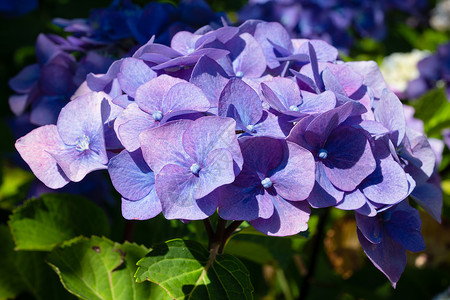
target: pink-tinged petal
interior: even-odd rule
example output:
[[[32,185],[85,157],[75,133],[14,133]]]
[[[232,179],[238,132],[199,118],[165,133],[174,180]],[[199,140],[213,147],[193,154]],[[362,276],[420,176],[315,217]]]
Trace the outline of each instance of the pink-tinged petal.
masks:
[[[240,121],[244,127],[256,124],[261,119],[263,108],[258,95],[252,88],[239,78],[232,78],[224,88],[220,96],[218,107],[218,115],[224,117],[234,117]]]
[[[277,168],[275,174],[270,177],[274,187],[280,196],[287,200],[293,201],[297,201],[306,199],[312,191],[315,181],[315,162],[311,153],[307,150],[289,141],[287,143],[288,154],[287,152],[288,157],[286,165],[282,165],[282,169]]]
[[[128,200],[133,201],[139,200],[145,197],[154,189],[155,178],[154,174],[143,159],[142,154],[140,150],[130,153],[124,149],[123,151],[109,160],[108,169],[113,186],[122,196]]]
[[[393,287],[395,288],[396,284],[400,278],[403,272],[406,265],[406,253],[403,247],[397,244],[397,243],[387,236],[383,240],[383,241],[377,244],[372,244],[366,240],[364,236],[363,236],[358,229],[358,237],[361,245],[364,251],[368,257],[377,268],[384,274],[385,274],[390,281]]]
[[[120,73],[117,74],[117,78],[122,89],[126,93],[130,96],[134,98],[136,97],[136,91],[138,87],[156,77],[156,73],[142,60],[134,58],[125,58],[122,63],[120,69]]]
[[[342,201],[335,206],[336,208],[344,210],[355,210],[359,209],[366,204],[367,200],[365,196],[363,195],[359,189],[357,189],[349,193],[345,193]]]
[[[164,120],[174,116],[191,112],[205,112],[210,108],[210,104],[208,100],[205,95],[200,88],[191,83],[186,82],[182,82],[176,84],[165,94],[162,105],[162,112],[164,116]]]
[[[244,33],[229,41],[226,45],[227,49],[230,49],[230,54],[232,61],[233,69],[235,74],[240,77],[257,78],[261,76],[265,72],[266,68],[266,61],[263,50],[259,44],[251,34]]]
[[[366,111],[366,110],[362,104],[355,102],[348,102],[341,106],[321,114],[314,119],[307,127],[304,135],[307,142],[311,145],[317,147],[322,147],[333,130],[346,120],[348,117],[360,115]]]
[[[199,183],[198,179],[189,169],[189,167],[182,167],[178,165],[168,164],[162,168],[160,172],[156,176],[156,190],[162,205],[162,210],[166,219],[176,219],[195,220],[207,218],[216,211],[218,204],[218,200],[216,196],[210,195],[200,199],[196,199],[194,196]]]
[[[142,85],[137,89],[136,94],[135,100],[139,107],[139,108],[148,113],[151,114],[156,111],[161,111],[162,109],[163,98],[173,86],[179,83],[186,82],[186,81],[163,74],[163,75],[157,77]]]
[[[82,151],[77,150],[75,147],[67,147],[67,148],[57,151],[51,153],[63,171],[71,181],[78,182],[82,180],[87,174],[93,171],[107,168],[106,164],[108,161],[106,154],[101,152],[96,149],[90,149]]]
[[[164,125],[150,129],[140,134],[139,139],[143,155],[146,162],[157,175],[163,167],[168,164],[179,164],[184,166],[186,161],[190,159],[186,154],[182,142],[183,133],[187,130],[186,129],[194,122],[190,120],[179,120],[166,123]]]
[[[199,184],[194,195],[196,199],[202,198],[209,194],[214,190],[219,187],[223,185],[231,183],[234,181],[235,177],[233,169],[233,159],[230,152],[225,149],[215,149],[209,153],[204,167],[202,167],[198,175]]]
[[[139,142],[139,135],[143,132],[156,126],[157,125],[155,121],[152,116],[144,112],[140,109],[136,103],[131,103],[122,113],[116,120],[114,124],[115,130],[119,139],[122,144],[128,151],[133,152],[141,146]]]
[[[190,82],[201,88],[207,97],[211,104],[211,107],[217,107],[220,95],[223,89],[228,81],[228,76],[221,66],[215,61],[207,56],[202,56],[194,68],[191,77]]]
[[[235,165],[235,173],[237,174],[242,168],[243,160],[241,151],[235,133],[236,123],[233,119],[213,116],[208,116],[195,120],[186,130],[183,135],[183,145],[186,152],[193,160],[201,165],[204,164],[210,152],[216,149],[226,149],[231,152]]]
[[[389,91],[390,90],[385,89],[382,93],[380,98],[374,111],[375,120],[382,124],[391,131],[391,138],[395,146],[397,146],[402,142],[405,135],[406,122],[405,119],[402,104],[398,98],[394,93]]]
[[[29,166],[37,178],[50,188],[55,189],[63,187],[70,181],[58,165],[56,161],[49,152],[50,151],[55,152],[65,148],[65,146],[59,135],[55,125],[47,125],[35,129],[23,137],[17,140],[15,146],[21,156]]]
[[[283,112],[292,110],[302,103],[302,99],[300,94],[300,90],[295,81],[288,78],[275,77],[269,81],[261,82],[261,88],[265,99],[268,104],[273,108],[280,112]]]
[[[70,102],[62,109],[57,122],[58,131],[62,139],[66,145],[76,145],[81,135],[84,135],[88,137],[92,140],[97,140],[104,143],[103,136],[102,103],[106,99],[111,99],[108,95],[102,92],[93,92],[93,93],[80,97]]]
[[[162,210],[161,203],[157,195],[155,187],[151,192],[143,198],[137,201],[133,201],[122,198],[121,211],[122,209],[122,215],[125,219],[132,220],[145,220],[150,219],[158,215]]]
[[[390,157],[380,160],[380,164],[377,168],[362,184],[362,190],[365,196],[370,200],[376,203],[385,204],[389,205],[394,204],[406,198],[409,190],[406,175],[401,166]]]
[[[352,191],[367,177],[376,169],[376,162],[373,156],[370,144],[365,135],[357,129],[347,126],[341,126],[334,130],[332,134],[328,139],[324,147],[328,152],[328,158],[322,160],[325,167],[325,173],[332,184],[343,191]]]
[[[284,236],[293,235],[303,231],[307,230],[308,226],[307,222],[309,221],[310,209],[306,201],[295,202],[287,201],[277,196],[273,196],[272,200],[274,207],[274,213],[269,219],[259,218],[250,222],[254,228],[261,232],[271,236]]]

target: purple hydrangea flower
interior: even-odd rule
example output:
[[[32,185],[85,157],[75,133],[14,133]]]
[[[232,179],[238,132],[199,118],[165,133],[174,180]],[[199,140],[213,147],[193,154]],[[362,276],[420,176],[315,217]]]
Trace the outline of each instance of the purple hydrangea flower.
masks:
[[[235,133],[235,121],[229,118],[211,116],[199,118],[195,121],[181,120],[170,122],[158,127],[153,128],[142,133],[139,138],[144,158],[156,175],[155,183],[157,195],[160,199],[164,216],[169,219],[183,219],[188,220],[203,219],[211,215],[217,208],[218,199],[213,193],[216,188],[234,181],[235,175],[239,173],[243,162],[242,156]]]
[[[294,127],[289,135],[288,140],[296,143],[312,152],[316,161],[316,183],[308,199],[309,203],[314,207],[324,207],[334,205],[342,201],[345,192],[353,191],[361,182],[376,169],[376,162],[373,156],[369,141],[365,132],[343,123],[350,117],[360,115],[365,112],[365,108],[357,102],[348,102],[341,106],[328,111],[316,117],[312,116],[303,119]]]
[[[108,170],[114,187],[122,196],[122,214],[125,219],[143,220],[153,218],[161,212],[161,204],[156,193],[155,184],[155,176],[143,158],[141,150],[139,149],[134,152],[129,152],[124,150],[109,161]]]
[[[249,221],[258,230],[269,235],[276,235],[281,236],[292,235],[307,229],[307,222],[309,218],[309,208],[306,201],[300,201],[307,198],[314,184],[314,160],[310,152],[296,144],[279,139],[264,137],[248,137],[239,140],[244,160],[243,169],[232,184],[220,188],[219,215],[224,219]]]
[[[62,109],[56,125],[48,125],[37,128],[15,142],[16,147],[21,156],[28,164],[33,172],[43,183],[52,188],[59,188],[71,181],[81,181],[89,172],[100,169],[105,169],[108,162],[108,156],[106,150],[104,136],[104,120],[108,120],[111,109],[108,100],[109,96],[101,92],[87,95],[72,101]]]
[[[408,202],[404,201],[397,205],[379,214],[375,217],[368,217],[356,214],[356,218],[358,229],[358,237],[365,253],[378,269],[386,275],[394,287],[395,287],[406,265],[406,250],[417,252],[425,250],[424,240],[420,232],[421,222],[418,211],[409,206]]]

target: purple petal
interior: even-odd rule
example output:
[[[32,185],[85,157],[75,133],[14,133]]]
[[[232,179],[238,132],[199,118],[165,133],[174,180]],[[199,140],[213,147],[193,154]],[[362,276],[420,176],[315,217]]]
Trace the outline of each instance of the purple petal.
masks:
[[[382,222],[380,221],[378,217],[369,217],[355,212],[355,217],[357,224],[358,230],[369,242],[373,244],[377,244],[381,242],[384,237],[383,226]]]
[[[402,141],[404,137],[406,124],[402,104],[396,95],[392,92],[386,89],[382,92],[380,100],[377,103],[374,113],[375,119],[382,124],[391,131],[391,138],[395,146],[398,146]]]
[[[198,175],[199,183],[194,196],[197,199],[202,198],[209,194],[214,190],[219,187],[223,185],[231,183],[234,181],[235,177],[233,169],[233,159],[230,152],[225,149],[215,149],[209,153],[206,162],[205,166],[201,169]]]
[[[376,244],[372,244],[366,240],[358,229],[358,238],[362,247],[364,251],[368,257],[377,268],[384,274],[385,274],[390,281],[394,288],[404,270],[406,263],[406,254],[404,248],[399,245],[394,241],[388,237],[385,237],[382,242]]]
[[[9,80],[9,85],[15,92],[20,93],[28,93],[33,85],[36,83],[39,77],[40,72],[40,68],[38,64],[34,64],[28,66],[21,70],[19,74]]]
[[[207,157],[212,150],[224,148],[230,151],[236,165],[235,170],[236,174],[242,168],[243,160],[240,148],[236,137],[235,130],[236,122],[232,119],[213,116],[208,116],[195,120],[184,133],[183,136],[183,145],[186,152],[196,162],[201,165],[205,163]]]
[[[176,34],[173,37],[171,41],[171,48],[177,51],[183,55],[186,55],[192,53],[195,49],[195,47],[196,41],[202,36],[185,31],[181,31]]]
[[[9,105],[11,109],[16,116],[22,115],[25,110],[30,103],[28,94],[23,94],[25,95],[11,95],[8,100]]]
[[[137,90],[135,100],[139,107],[141,109],[151,115],[153,112],[162,110],[162,103],[164,97],[173,86],[179,83],[186,82],[186,81],[163,74],[163,75],[157,77],[140,86]]]
[[[399,164],[389,157],[388,159],[382,159],[379,166],[377,168],[362,184],[362,190],[365,196],[373,202],[387,205],[394,204],[406,198],[408,194],[408,182],[405,173]]]
[[[86,79],[88,87],[93,91],[104,91],[106,87],[110,84],[120,71],[120,68],[123,61],[123,59],[122,59],[112,63],[108,70],[106,74],[93,74],[91,73],[87,75]]]
[[[269,219],[259,218],[250,222],[257,230],[271,236],[284,236],[293,235],[303,231],[307,230],[310,211],[307,201],[294,202],[286,201],[277,196],[272,198],[274,209],[274,213]]]
[[[328,137],[333,130],[342,123],[350,116],[356,116],[361,114],[365,112],[366,110],[362,104],[355,102],[348,102],[341,106],[321,114],[312,121],[308,126],[305,133],[305,138],[308,143],[317,147],[322,147]]]
[[[333,186],[326,176],[323,165],[320,163],[316,163],[316,180],[313,189],[307,199],[310,204],[313,208],[319,208],[333,206],[343,200],[344,192],[337,189]]]
[[[421,224],[420,216],[417,210],[412,208],[408,205],[404,205],[406,209],[405,210],[395,209],[392,213],[390,221],[385,224],[385,228],[386,232],[394,241],[398,243],[403,247],[410,251],[417,252],[425,250],[425,243],[423,238],[420,232]]]
[[[206,198],[196,199],[194,196],[199,183],[198,179],[190,172],[189,167],[182,167],[178,165],[168,164],[162,168],[160,172],[156,176],[156,190],[161,202],[163,214],[168,219],[179,219],[194,220],[207,218],[217,210],[218,202],[217,197],[213,196],[214,195],[204,197]]]
[[[196,85],[201,88],[207,97],[211,104],[211,107],[217,107],[220,95],[223,89],[228,82],[228,76],[221,66],[215,61],[207,56],[202,56],[194,68],[191,77],[190,82]]]
[[[167,120],[172,117],[178,115],[193,112],[205,112],[210,108],[210,104],[208,100],[202,90],[193,84],[186,82],[180,82],[171,87],[170,89],[164,96],[161,108],[164,115],[163,121]]]
[[[336,208],[344,210],[356,210],[361,208],[367,201],[366,197],[363,195],[359,189],[355,189],[355,190],[349,193],[345,193],[342,201],[335,206]]]
[[[276,171],[270,178],[278,194],[286,200],[295,201],[303,200],[307,198],[312,190],[315,182],[315,163],[312,154],[307,150],[291,142],[287,142],[288,156],[287,162],[283,165],[281,169],[279,167]]]
[[[261,88],[265,99],[270,106],[276,110],[280,112],[291,111],[303,102],[300,93],[300,91],[296,83],[292,80],[287,78],[282,78],[276,77],[269,81],[261,83]]]
[[[62,109],[57,122],[58,131],[62,139],[66,145],[77,145],[81,137],[85,136],[89,138],[91,143],[96,143],[98,146],[99,155],[102,159],[103,163],[107,164],[106,151],[104,148],[103,125],[101,111],[103,101],[108,101],[105,99],[111,99],[108,95],[102,92],[93,92],[93,93],[82,96],[70,102]]]
[[[37,178],[50,188],[55,189],[63,187],[70,181],[61,169],[57,164],[56,161],[49,152],[56,152],[65,147],[65,146],[58,133],[56,125],[47,125],[35,129],[23,137],[17,140],[15,146],[21,156],[29,166]]]
[[[220,193],[219,210],[219,215],[223,218],[227,220],[243,220],[250,221],[255,219],[259,217],[259,203],[256,197],[257,191],[255,191],[255,186],[251,186],[251,184],[247,187],[242,187],[231,184],[219,188]],[[255,181],[254,184],[259,184],[259,182]]]
[[[237,78],[232,78],[224,88],[220,96],[218,106],[218,115],[224,117],[234,117],[236,109],[238,116],[244,127],[256,124],[261,119],[262,113],[262,104],[256,92],[242,80]]]
[[[156,77],[156,73],[142,60],[133,58],[125,58],[122,63],[120,69],[120,73],[117,74],[117,78],[122,89],[126,93],[130,96],[134,98],[136,97],[136,91],[138,87]]]
[[[153,171],[158,174],[165,165],[170,164],[178,164],[182,166],[186,166],[186,161],[190,160],[185,152],[182,141],[183,134],[186,130],[194,121],[189,120],[179,120],[175,121],[169,122],[161,126],[150,129],[140,134],[139,139],[144,159]]]
[[[325,167],[325,172],[329,180],[338,188],[345,191],[352,191],[368,176],[376,169],[376,162],[373,156],[370,145],[365,135],[357,129],[347,126],[340,126],[332,132],[327,141],[324,148],[328,151],[328,158],[323,160]]]
[[[266,69],[266,61],[263,50],[259,44],[251,34],[244,33],[239,36],[229,41],[226,45],[227,49],[229,49],[232,60],[233,69],[235,74],[240,77],[259,78],[263,74]]]
[[[350,66],[355,72],[363,76],[364,80],[363,79],[363,84],[367,86],[373,94],[375,98],[379,99],[384,89],[388,88],[379,68],[377,63],[373,61],[360,61],[356,62],[347,62],[346,65]]]
[[[125,219],[132,220],[145,220],[150,219],[158,215],[162,210],[161,203],[156,193],[156,189],[152,189],[150,193],[143,198],[136,201],[132,201],[122,198],[121,211],[122,209],[122,215]]]
[[[314,114],[323,113],[332,109],[336,108],[336,98],[333,92],[329,91],[326,91],[317,95],[309,92],[303,91],[302,94],[303,98],[303,102],[299,108],[301,113],[310,114]]]
[[[154,188],[155,178],[154,174],[143,159],[142,154],[140,150],[131,153],[125,150],[122,151],[122,152],[112,158],[111,159],[108,165],[108,171],[110,175],[113,186],[122,196],[128,200],[134,201],[139,200],[147,196]]]
[[[421,206],[425,211],[433,217],[436,221],[441,222],[441,216],[443,204],[443,198],[442,191],[439,185],[433,182],[438,175],[433,175],[428,182],[414,188],[414,189],[411,195],[415,202]]]
[[[292,40],[293,45],[295,54],[309,54],[308,42],[312,45],[315,51],[318,61],[325,61],[334,62],[337,58],[338,54],[338,50],[334,47],[324,41],[320,40]]]
[[[277,45],[291,52],[292,52],[293,47],[288,33],[281,24],[274,22],[268,23],[260,23],[256,25],[256,29],[254,35],[255,39],[258,41],[262,48],[266,58],[267,66],[272,69],[273,69],[281,65],[280,64],[276,57],[273,44]]]

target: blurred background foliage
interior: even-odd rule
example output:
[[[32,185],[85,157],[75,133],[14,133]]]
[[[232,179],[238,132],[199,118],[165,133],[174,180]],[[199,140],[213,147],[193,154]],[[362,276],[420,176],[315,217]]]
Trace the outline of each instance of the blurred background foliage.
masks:
[[[356,234],[356,224],[352,213],[336,210],[315,210],[311,218],[308,232],[298,236],[279,238],[264,236],[244,224],[239,232],[227,245],[226,252],[240,257],[250,271],[256,299],[427,299],[450,299],[436,297],[450,287],[450,152],[446,147],[441,168],[444,194],[443,222],[438,224],[426,214],[422,213],[422,231],[427,247],[426,251],[416,254],[409,253],[407,267],[395,290],[385,276],[374,267],[361,250]],[[27,65],[35,62],[34,43],[39,33],[54,33],[66,35],[61,29],[53,25],[51,20],[56,17],[71,19],[88,17],[91,9],[109,6],[110,0],[41,0],[37,9],[23,16],[15,18],[0,17],[0,94],[1,99],[0,148],[2,164],[0,170],[0,233],[2,241],[11,248],[0,250],[0,279],[16,274],[7,268],[10,258],[14,256],[34,265],[36,276],[46,277],[31,282],[27,288],[15,289],[16,293],[2,295],[5,290],[0,289],[0,300],[15,296],[19,299],[55,299],[56,295],[70,299],[70,294],[56,292],[50,297],[45,287],[61,284],[51,274],[47,279],[48,268],[43,265],[42,253],[35,251],[14,251],[10,234],[5,226],[14,207],[25,199],[33,177],[31,173],[20,168],[14,160],[14,139],[8,128],[7,122],[12,116],[8,106],[8,97],[12,94],[7,81]],[[386,55],[396,52],[407,52],[415,48],[423,50],[435,51],[438,45],[449,40],[449,32],[438,32],[426,27],[412,28],[393,15],[388,18],[388,30],[386,39],[381,42],[366,38],[358,41],[347,56],[342,56],[346,60],[374,60],[380,63]],[[135,222],[134,241],[149,247],[168,238],[185,238],[194,237],[206,244],[207,239],[201,222],[182,223],[159,216],[151,220]],[[412,103],[416,110],[416,117],[424,121],[426,133],[431,137],[441,138],[440,131],[450,126],[450,105],[442,89],[436,89]],[[120,214],[119,195],[113,194],[114,201],[104,209],[109,213],[112,240],[122,241],[125,222]],[[208,0],[213,10],[227,12],[231,20],[236,20],[236,13],[247,1]],[[154,286],[154,295],[163,297],[158,288]],[[136,4],[144,5],[149,1],[135,0]],[[436,1],[429,1],[429,7],[434,7]],[[308,289],[306,297],[299,291]]]

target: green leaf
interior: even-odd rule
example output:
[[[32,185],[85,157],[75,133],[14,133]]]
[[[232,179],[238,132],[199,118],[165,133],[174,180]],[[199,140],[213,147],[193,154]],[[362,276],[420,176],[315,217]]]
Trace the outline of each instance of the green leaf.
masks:
[[[444,88],[438,88],[433,90],[432,90],[421,97],[418,101],[411,103],[415,110],[415,117],[421,119],[424,123],[424,128],[427,135],[431,137],[440,137],[441,131],[442,129],[450,127],[450,102],[447,100]]]
[[[70,195],[52,194],[47,194],[38,199],[29,200],[25,204],[14,211],[10,218],[9,223],[16,245],[16,249],[21,250],[37,250],[50,251],[57,245],[80,235],[90,236],[94,234],[99,235],[109,235],[109,225],[106,216],[102,210],[91,201],[84,198]]]
[[[60,283],[57,277],[51,269],[45,262],[46,253],[41,252],[19,251],[14,251],[14,245],[12,237],[7,226],[0,225],[0,238],[1,242],[0,251],[0,300],[14,298],[20,294],[27,292],[32,295],[37,299],[47,300],[72,299],[71,295],[66,291]]]
[[[214,257],[210,257],[210,253],[197,242],[187,240],[175,239],[156,246],[143,258],[136,263],[139,267],[135,275],[138,282],[142,282],[146,280],[156,283],[166,290],[170,297],[177,299],[253,299],[252,293],[253,289],[250,279],[248,271],[241,261],[233,256],[225,254]]]
[[[4,160],[0,162],[1,164],[2,181],[0,185],[0,208],[7,210],[13,210],[19,202],[24,200],[29,189],[23,187],[28,187],[34,176],[33,174],[22,169],[12,165],[8,161]]]
[[[128,300],[139,299],[149,299],[150,295],[150,284],[147,283],[141,284],[136,283],[133,276],[136,269],[136,262],[149,251],[146,247],[126,242],[122,244],[115,243],[108,239],[95,236],[89,239],[83,237],[72,240],[53,250],[48,257],[48,262],[59,276],[65,288],[78,297],[85,299],[124,299]]]

